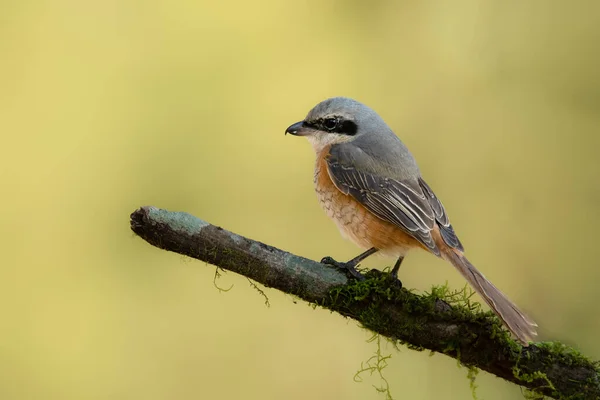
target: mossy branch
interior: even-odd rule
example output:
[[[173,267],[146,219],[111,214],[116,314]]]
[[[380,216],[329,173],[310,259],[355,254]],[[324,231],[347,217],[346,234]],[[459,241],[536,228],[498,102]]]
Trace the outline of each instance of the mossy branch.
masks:
[[[442,353],[457,359],[464,365],[481,369],[539,394],[558,399],[600,399],[600,368],[598,363],[591,361],[576,351],[557,342],[536,343],[524,348],[511,339],[493,313],[481,311],[468,301],[455,302],[456,293],[449,295],[446,288],[434,288],[430,294],[418,295],[389,283],[387,275],[374,270],[366,274],[367,280],[359,282],[348,279],[345,274],[333,268],[238,235],[181,212],[171,212],[153,207],[142,207],[131,214],[131,229],[149,243],[159,248],[189,256],[243,275],[268,287],[275,288],[358,321],[364,327],[415,349]]]

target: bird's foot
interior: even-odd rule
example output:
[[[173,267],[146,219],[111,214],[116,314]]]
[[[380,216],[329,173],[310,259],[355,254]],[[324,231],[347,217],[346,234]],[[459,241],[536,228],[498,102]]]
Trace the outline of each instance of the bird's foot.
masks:
[[[331,257],[327,256],[322,259],[321,262],[323,264],[330,265],[342,270],[343,270],[359,281],[365,280],[365,278],[356,268],[356,264],[348,262],[339,262],[335,260]]]
[[[398,277],[391,274],[390,273],[391,283],[391,284],[397,288],[397,289],[401,289],[403,286],[402,282]]]
[[[389,274],[389,278],[392,284],[398,288],[399,289],[400,289],[404,286],[403,285],[401,281],[398,277],[398,275],[397,271],[392,270]]]
[[[399,289],[402,288],[402,282],[399,280],[398,275],[399,269],[404,259],[404,256],[400,256],[397,260],[395,264],[392,268],[389,274],[394,283],[394,285],[398,287]]]

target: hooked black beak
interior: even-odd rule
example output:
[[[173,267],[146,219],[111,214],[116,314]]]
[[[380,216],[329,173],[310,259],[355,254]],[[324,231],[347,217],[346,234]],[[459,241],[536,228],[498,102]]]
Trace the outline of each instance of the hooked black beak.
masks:
[[[297,136],[305,136],[311,133],[311,129],[304,124],[304,120],[299,122],[295,123],[290,126],[286,129],[285,134],[289,133],[289,134]]]

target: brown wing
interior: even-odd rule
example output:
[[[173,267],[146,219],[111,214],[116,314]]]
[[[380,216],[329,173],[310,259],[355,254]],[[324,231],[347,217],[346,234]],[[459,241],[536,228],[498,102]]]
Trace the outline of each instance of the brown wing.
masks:
[[[331,178],[338,189],[344,193],[352,196],[376,216],[399,227],[419,241],[433,253],[439,256],[440,252],[432,237],[431,232],[435,225],[439,226],[444,240],[449,246],[462,249],[461,245],[452,228],[442,205],[425,182],[420,179],[416,182],[398,180],[379,176],[370,172],[360,171],[351,166],[344,165],[334,156],[330,154],[327,158],[328,171]]]

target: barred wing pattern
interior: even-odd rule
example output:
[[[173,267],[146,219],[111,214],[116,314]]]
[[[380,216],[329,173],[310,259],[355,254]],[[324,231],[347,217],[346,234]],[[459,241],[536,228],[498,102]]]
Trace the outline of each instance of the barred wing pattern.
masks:
[[[436,221],[440,229],[440,232],[445,242],[451,247],[459,249],[460,251],[464,251],[464,247],[456,235],[443,206],[426,182],[420,177],[418,181],[433,210],[434,210]]]
[[[327,159],[328,171],[332,180],[338,189],[344,193],[352,196],[376,216],[399,227],[419,241],[434,254],[440,256],[440,251],[432,238],[431,231],[437,223],[439,227],[443,238],[449,246],[463,250],[462,246],[449,222],[448,218],[442,205],[426,183],[420,177],[416,185],[412,182],[404,181],[378,176],[369,172],[359,171],[352,167],[341,164],[330,154]]]

